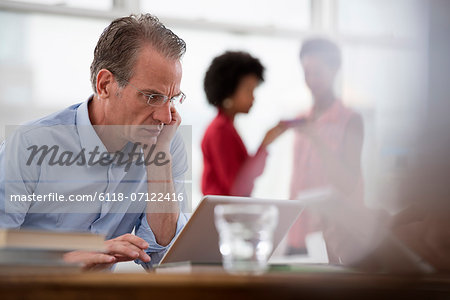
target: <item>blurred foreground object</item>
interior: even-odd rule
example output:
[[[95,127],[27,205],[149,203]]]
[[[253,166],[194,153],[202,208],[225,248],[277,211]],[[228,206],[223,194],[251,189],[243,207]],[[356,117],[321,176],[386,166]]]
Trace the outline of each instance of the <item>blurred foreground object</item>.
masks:
[[[450,211],[444,203],[432,205],[432,202],[426,203],[427,197],[422,205],[412,204],[402,211],[392,216],[385,212],[368,209],[343,200],[336,192],[328,201],[311,205],[310,210],[319,217],[324,229],[324,238],[326,242],[329,255],[337,258],[340,264],[354,267],[369,272],[396,273],[417,273],[446,272],[450,271]]]

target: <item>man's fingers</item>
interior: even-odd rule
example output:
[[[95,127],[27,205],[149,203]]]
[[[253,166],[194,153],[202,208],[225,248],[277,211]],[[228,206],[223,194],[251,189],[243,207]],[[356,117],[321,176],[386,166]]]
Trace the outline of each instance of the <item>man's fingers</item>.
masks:
[[[141,249],[147,249],[149,246],[147,242],[143,239],[139,237],[132,234],[127,234],[120,236],[113,240],[126,241],[132,244]]]
[[[139,251],[143,251],[141,249],[135,246],[130,243],[123,241],[115,241],[107,245],[107,252],[113,255],[118,254],[129,257],[131,259],[135,259],[139,257]]]
[[[108,244],[107,249],[108,253],[114,255],[115,257],[119,256],[124,257],[126,257],[126,259],[121,259],[121,261],[128,260],[138,259],[138,258],[145,262],[149,262],[150,261],[150,257],[146,254],[144,250],[126,241],[115,241]]]
[[[88,257],[83,263],[83,270],[86,271],[95,271],[107,269],[117,262],[116,258],[113,256],[107,254],[101,253],[94,253]]]
[[[138,258],[144,262],[150,262],[151,259],[149,255],[146,255],[148,254],[144,251],[142,249],[139,253],[139,257]]]
[[[136,259],[139,259],[146,263],[151,261],[151,257],[145,252],[141,250],[139,253],[139,257]],[[131,260],[129,257],[121,255],[122,254],[117,254],[113,255],[115,256],[117,262],[129,261]]]
[[[71,251],[73,252],[66,253],[63,258],[65,262],[72,263],[82,263],[85,267],[89,267],[96,264],[110,264],[115,262],[116,260],[114,256],[108,254],[96,252],[76,251]]]
[[[115,260],[114,256],[108,254],[100,253],[95,253],[87,259],[85,263],[87,266],[99,264],[110,264],[115,262]]]
[[[172,125],[179,125],[181,122],[181,117],[177,110],[174,106],[171,106],[172,122],[171,126]]]
[[[108,253],[115,256],[119,261],[127,261],[136,259],[140,259],[145,262],[150,262],[150,257],[143,251],[149,247],[148,243],[140,237],[130,234],[126,234],[105,242],[107,249]]]
[[[151,261],[151,257],[144,251],[143,250],[139,250],[139,256],[136,258],[131,258],[122,254],[114,254],[115,259],[116,257],[116,262],[121,262],[128,261],[136,259],[139,259],[146,263]]]
[[[150,262],[150,257],[143,251],[149,247],[148,243],[140,237],[130,234],[125,234],[114,239],[109,240],[105,242],[107,250],[107,252],[115,257],[116,261],[128,261],[136,259],[139,259],[145,262]]]

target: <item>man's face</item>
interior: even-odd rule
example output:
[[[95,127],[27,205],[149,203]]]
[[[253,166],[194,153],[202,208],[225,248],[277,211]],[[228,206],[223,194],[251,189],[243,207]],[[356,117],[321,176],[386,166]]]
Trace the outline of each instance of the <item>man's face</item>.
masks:
[[[118,125],[125,125],[121,133],[122,138],[129,141],[150,144],[154,144],[164,125],[169,125],[172,121],[173,107],[169,100],[161,106],[151,106],[147,104],[147,98],[141,93],[137,89],[146,94],[160,94],[168,96],[170,98],[180,93],[180,85],[182,74],[182,68],[179,60],[170,60],[160,54],[150,46],[144,45],[141,49],[136,60],[132,77],[129,80],[129,84],[122,88],[117,88],[117,92],[112,96],[111,107],[113,122]]]

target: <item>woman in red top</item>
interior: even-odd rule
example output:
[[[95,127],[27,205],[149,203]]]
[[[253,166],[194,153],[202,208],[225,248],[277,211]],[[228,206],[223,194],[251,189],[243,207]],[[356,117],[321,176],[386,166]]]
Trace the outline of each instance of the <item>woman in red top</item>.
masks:
[[[285,131],[284,125],[279,124],[267,132],[257,152],[253,157],[249,155],[242,141],[233,124],[236,113],[248,113],[254,101],[253,91],[263,80],[264,68],[259,60],[244,52],[227,52],[214,59],[206,73],[204,81],[204,88],[209,103],[218,108],[218,114],[208,127],[202,141],[202,149],[204,161],[204,167],[202,179],[202,194],[207,195],[223,195],[250,196],[254,181],[263,171],[267,154],[266,147]]]

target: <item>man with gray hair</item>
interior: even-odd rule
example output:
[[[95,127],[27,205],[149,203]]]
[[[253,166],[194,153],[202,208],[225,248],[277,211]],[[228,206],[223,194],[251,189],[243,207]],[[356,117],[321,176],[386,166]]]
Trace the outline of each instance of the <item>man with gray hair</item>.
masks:
[[[176,235],[186,223],[186,217],[180,210],[180,202],[187,201],[184,184],[184,177],[188,168],[185,147],[178,129],[181,119],[175,105],[183,102],[185,96],[180,90],[182,71],[180,60],[186,49],[185,42],[167,28],[155,17],[149,14],[117,18],[102,33],[95,49],[91,70],[91,81],[94,93],[87,101],[77,104],[57,113],[29,123],[25,129],[19,129],[0,146],[0,168],[6,170],[0,174],[0,228],[29,228],[45,230],[87,231],[106,235],[105,253],[76,251],[66,254],[65,259],[70,262],[82,262],[86,268],[102,268],[121,261],[135,260],[146,267],[158,262]],[[36,199],[48,199],[58,193],[58,202],[32,201]],[[11,203],[21,197],[29,201]],[[86,196],[91,200],[84,203]]]

